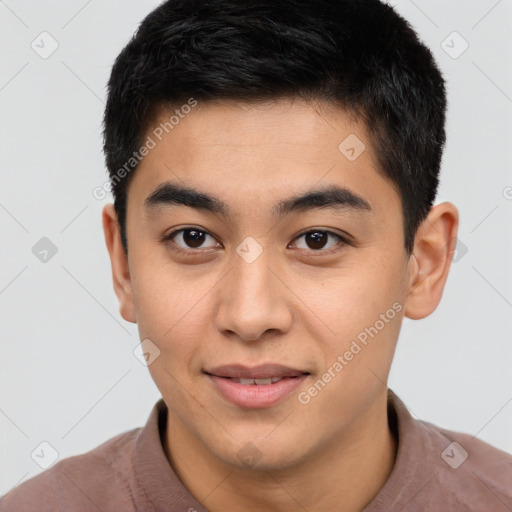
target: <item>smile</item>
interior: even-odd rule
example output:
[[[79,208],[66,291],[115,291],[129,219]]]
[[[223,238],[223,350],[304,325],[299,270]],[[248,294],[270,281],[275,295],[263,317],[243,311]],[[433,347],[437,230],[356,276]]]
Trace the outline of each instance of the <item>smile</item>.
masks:
[[[301,374],[300,376],[280,377],[274,377],[262,379],[220,377],[215,375],[207,374],[206,375],[217,393],[230,404],[245,409],[259,409],[271,407],[283,402],[293,394],[309,376],[309,374]]]

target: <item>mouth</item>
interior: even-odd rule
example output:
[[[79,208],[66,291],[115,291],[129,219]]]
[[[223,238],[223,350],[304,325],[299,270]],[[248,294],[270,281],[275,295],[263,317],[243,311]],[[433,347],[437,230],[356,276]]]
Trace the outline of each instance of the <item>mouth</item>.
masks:
[[[276,376],[268,378],[260,378],[256,379],[250,378],[239,378],[223,377],[219,376],[219,377],[227,379],[235,383],[238,383],[244,385],[268,385],[273,384],[280,381],[284,379],[294,379],[299,376],[286,377],[282,377]]]
[[[306,374],[309,375],[309,371],[302,370],[278,364],[267,364],[250,367],[238,364],[220,366],[204,371],[204,373],[217,377],[228,378],[240,383],[250,385],[250,384],[267,385],[277,382],[284,378],[295,378]]]
[[[209,378],[218,392],[231,403],[243,408],[260,408],[269,407],[276,404],[289,395],[311,374],[310,372],[280,365],[273,364],[250,367],[240,365],[232,365],[213,368],[203,371]]]

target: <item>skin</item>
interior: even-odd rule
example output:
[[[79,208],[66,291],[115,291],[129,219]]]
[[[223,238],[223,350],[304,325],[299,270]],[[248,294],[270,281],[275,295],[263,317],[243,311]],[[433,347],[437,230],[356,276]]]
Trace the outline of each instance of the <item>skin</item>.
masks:
[[[191,493],[211,512],[258,511],[360,511],[375,497],[393,468],[397,445],[388,425],[386,405],[387,380],[403,316],[418,320],[432,313],[440,301],[449,270],[458,226],[458,211],[452,203],[436,204],[418,230],[412,255],[405,252],[400,198],[392,183],[382,175],[366,129],[341,110],[319,103],[288,99],[250,105],[232,102],[198,104],[141,162],[129,187],[127,215],[128,257],[122,250],[115,211],[111,203],[103,208],[103,227],[112,265],[113,282],[124,320],[137,323],[141,340],[150,338],[161,352],[148,368],[169,410],[164,449],[171,466]],[[262,409],[243,409],[225,401],[202,371],[217,365],[239,363],[250,366],[274,362],[312,372],[298,390],[277,405]],[[363,197],[371,206],[371,212],[319,209],[277,218],[270,212],[276,202],[328,183],[343,186]],[[164,181],[196,187],[225,201],[232,211],[231,219],[185,206],[166,206],[147,212],[143,201]],[[358,334],[374,323],[396,302],[403,308],[307,405],[299,402],[298,393],[309,389],[344,354]],[[161,242],[163,235],[188,226],[210,234],[199,247],[179,234],[173,241],[191,254],[183,256],[172,251],[172,241]],[[355,161],[349,161],[337,147],[350,134],[356,134],[367,148]],[[351,235],[350,243],[344,244],[332,236],[318,249],[302,234],[311,229]],[[238,245],[251,235],[264,251],[250,264],[235,252]],[[260,456],[247,468],[237,454],[250,441]],[[169,116],[163,110],[155,125]]]

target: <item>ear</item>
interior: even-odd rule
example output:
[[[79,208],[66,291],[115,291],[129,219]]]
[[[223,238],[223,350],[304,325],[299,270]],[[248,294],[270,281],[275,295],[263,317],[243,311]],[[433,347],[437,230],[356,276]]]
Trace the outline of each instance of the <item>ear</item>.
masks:
[[[456,248],[459,217],[457,208],[451,203],[445,202],[431,208],[427,217],[418,228],[415,238],[413,252],[410,257],[409,264],[409,288],[404,310],[405,316],[412,319],[421,319],[431,314],[437,307],[440,302],[451,264],[452,259]]]
[[[104,206],[102,213],[102,221],[106,245],[110,256],[114,290],[120,304],[120,315],[127,321],[136,323],[136,319],[132,293],[132,286],[127,255],[126,255],[122,246],[119,226],[117,220],[117,216],[113,204],[108,204]]]

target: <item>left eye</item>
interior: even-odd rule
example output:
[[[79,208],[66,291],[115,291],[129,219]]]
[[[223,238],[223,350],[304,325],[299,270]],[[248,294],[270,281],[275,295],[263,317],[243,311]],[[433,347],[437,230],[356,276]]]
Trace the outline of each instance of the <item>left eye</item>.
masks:
[[[295,239],[298,240],[305,237],[305,243],[309,246],[305,247],[303,246],[298,248],[307,250],[318,251],[324,249],[330,249],[335,246],[340,244],[340,242],[344,243],[346,242],[344,238],[337,234],[329,231],[313,230],[302,234]],[[337,242],[326,247],[329,237],[334,237],[337,241]]]

